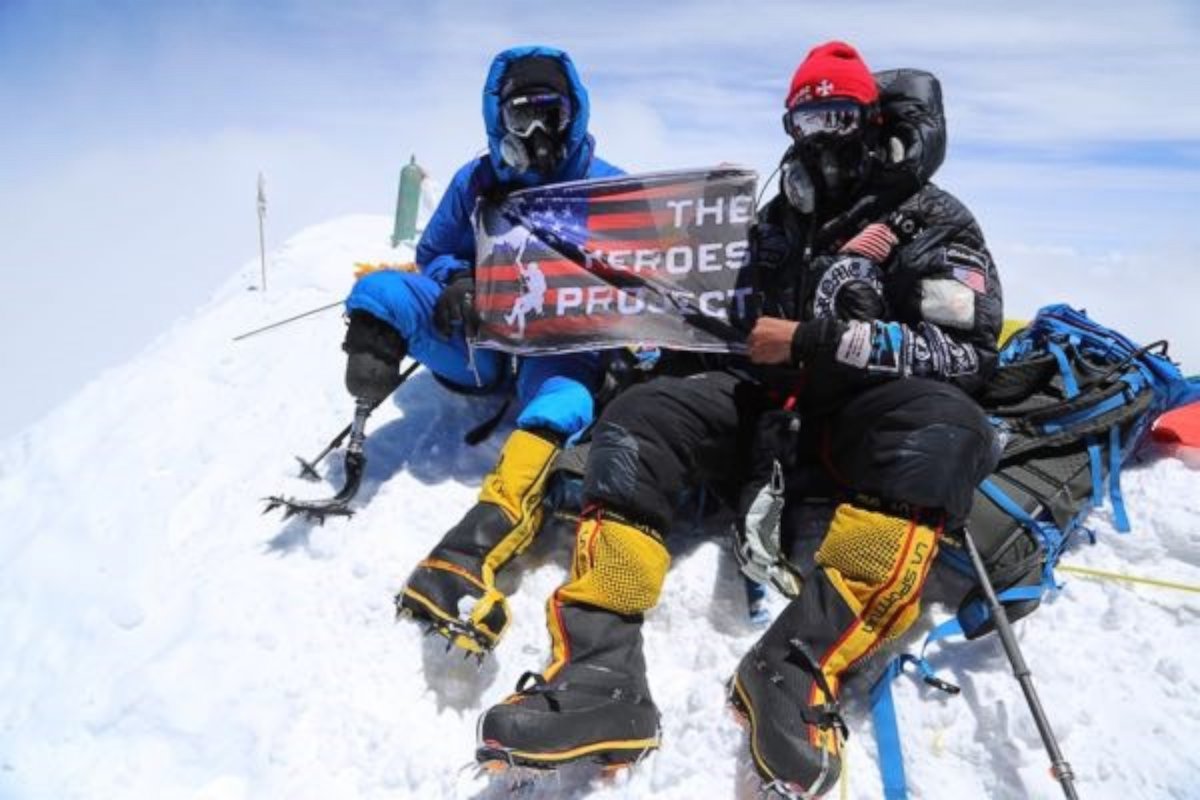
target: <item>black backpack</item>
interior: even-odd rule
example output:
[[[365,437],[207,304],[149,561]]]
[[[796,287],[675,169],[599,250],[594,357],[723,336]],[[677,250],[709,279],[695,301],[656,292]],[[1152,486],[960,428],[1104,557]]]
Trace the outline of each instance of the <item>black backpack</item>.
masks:
[[[1083,522],[1089,512],[1110,498],[1115,528],[1124,533],[1130,529],[1120,489],[1120,468],[1142,441],[1155,417],[1200,395],[1200,381],[1189,381],[1167,357],[1165,341],[1142,347],[1067,305],[1054,305],[1041,309],[1031,324],[1010,337],[1000,352],[999,366],[980,399],[997,429],[1004,449],[997,470],[978,487],[968,525],[1011,620],[1019,619],[1038,607],[1043,592],[1056,587],[1052,569],[1073,537],[1084,531]],[[964,635],[971,640],[993,629],[986,606],[977,587],[964,597],[957,614]],[[949,536],[943,544],[942,562],[973,578],[974,573],[960,542]]]
[[[967,524],[1010,621],[1035,611],[1046,591],[1058,588],[1053,570],[1066,546],[1085,529],[1083,522],[1091,510],[1111,499],[1114,528],[1124,533],[1130,529],[1120,489],[1120,467],[1137,450],[1157,415],[1200,398],[1200,378],[1186,378],[1166,356],[1166,342],[1140,346],[1065,304],[1042,308],[1030,324],[1013,335],[1000,350],[998,369],[980,399],[995,426],[1003,448],[997,470],[978,487]],[[961,541],[947,535],[941,544],[940,562],[966,575],[973,584],[961,601],[956,616],[932,629],[918,655],[904,653],[891,660],[870,691],[885,797],[906,797],[900,742],[890,688],[891,681],[910,667],[928,684],[954,694],[959,688],[937,678],[923,654],[930,644],[955,635],[979,638],[995,628]]]

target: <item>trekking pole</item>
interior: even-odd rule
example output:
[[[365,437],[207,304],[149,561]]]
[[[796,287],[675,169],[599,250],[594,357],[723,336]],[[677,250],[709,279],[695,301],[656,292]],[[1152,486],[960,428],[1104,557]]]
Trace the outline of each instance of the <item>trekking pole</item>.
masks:
[[[1064,758],[1033,684],[1031,672],[1024,659],[1004,607],[998,599],[987,573],[986,568],[969,530],[964,528],[963,535],[965,545],[990,610],[995,621],[995,626],[1013,670],[1013,675],[1017,678],[1033,716],[1045,748],[1051,760],[1051,774],[1060,784],[1067,800],[1079,800],[1074,785],[1074,774],[1069,764]]]
[[[316,466],[331,452],[339,447],[354,426],[354,421],[345,426],[314,459],[308,461],[299,456],[294,456],[301,466],[300,477],[319,481],[320,477],[316,470]],[[420,362],[415,362],[400,374],[401,384],[411,376],[420,366]],[[371,406],[369,411],[373,411],[383,400]]]
[[[271,324],[232,337],[232,341],[239,341],[269,330],[285,325],[289,323],[335,307],[344,304],[343,299],[335,302],[325,305]]]
[[[372,403],[361,397],[356,397],[353,422],[339,434],[312,464],[300,459],[303,469],[310,469],[348,435],[349,439],[344,460],[345,480],[343,487],[332,497],[322,500],[304,500],[278,495],[265,498],[264,514],[279,508],[283,508],[285,520],[294,515],[300,515],[308,520],[322,524],[328,516],[350,516],[354,513],[348,506],[358,492],[365,471],[366,459],[364,450],[367,418],[382,401]],[[400,377],[396,389],[420,366],[419,362],[414,362]]]

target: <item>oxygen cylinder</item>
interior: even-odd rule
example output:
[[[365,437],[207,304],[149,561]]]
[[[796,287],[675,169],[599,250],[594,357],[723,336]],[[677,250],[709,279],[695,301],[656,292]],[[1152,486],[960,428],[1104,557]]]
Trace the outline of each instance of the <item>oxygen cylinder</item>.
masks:
[[[421,195],[421,183],[425,175],[423,169],[417,164],[413,154],[409,163],[400,170],[400,177],[394,227],[391,242],[393,247],[404,241],[414,240],[417,232],[416,223]]]

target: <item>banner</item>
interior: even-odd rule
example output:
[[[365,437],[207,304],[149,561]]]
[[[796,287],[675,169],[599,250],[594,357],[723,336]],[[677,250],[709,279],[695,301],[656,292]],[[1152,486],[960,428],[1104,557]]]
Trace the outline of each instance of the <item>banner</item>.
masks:
[[[571,182],[515,192],[497,204],[481,200],[475,209],[476,256],[476,307],[483,319],[476,345],[521,354],[576,351],[640,345],[695,351],[744,352],[744,336],[730,322],[745,313],[751,294],[747,231],[754,218],[756,173],[742,168],[717,168]]]

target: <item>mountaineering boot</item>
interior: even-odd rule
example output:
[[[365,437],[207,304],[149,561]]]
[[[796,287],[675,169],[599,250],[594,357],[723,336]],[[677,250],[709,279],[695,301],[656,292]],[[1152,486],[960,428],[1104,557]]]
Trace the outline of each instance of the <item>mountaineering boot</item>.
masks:
[[[839,506],[816,556],[816,568],[803,583],[801,591],[741,661],[730,684],[730,703],[748,724],[752,760],[767,789],[789,798],[819,797],[836,785],[841,769],[841,745],[847,734],[837,699],[843,674],[886,640],[902,634],[918,616],[920,592],[934,557],[940,532],[914,519],[908,520],[844,504]]]
[[[548,473],[559,448],[551,436],[517,429],[510,435],[492,472],[485,478],[477,502],[413,572],[396,599],[397,613],[431,624],[432,629],[469,653],[483,655],[494,647],[510,620],[506,597],[495,587],[495,573],[532,542],[542,523],[542,497]]]
[[[552,768],[587,757],[605,764],[622,764],[636,761],[659,744],[659,715],[646,683],[639,618],[580,605],[561,608],[561,624],[573,647],[584,651],[550,677],[526,671],[518,683],[514,694],[485,713],[479,722],[477,760],[483,762],[498,761],[508,765]]]
[[[659,716],[648,689],[641,637],[642,613],[656,604],[670,558],[657,535],[596,511],[585,512],[578,528],[571,580],[557,589],[546,606],[554,659],[543,674],[525,673],[515,693],[483,714],[479,722],[477,760],[483,762],[548,769],[585,758],[609,765],[634,763],[660,744]]]

